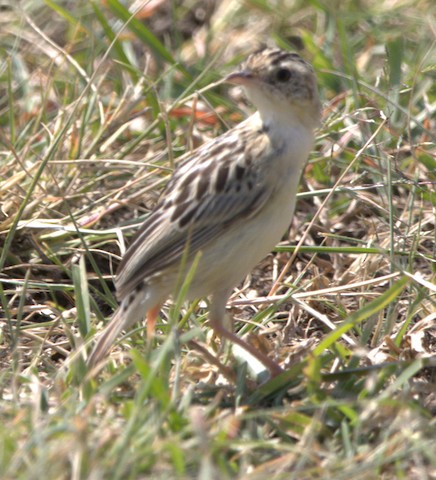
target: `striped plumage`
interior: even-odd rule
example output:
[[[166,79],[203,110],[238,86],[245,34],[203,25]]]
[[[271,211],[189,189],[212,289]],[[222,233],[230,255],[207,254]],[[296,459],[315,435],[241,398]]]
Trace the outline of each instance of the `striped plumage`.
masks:
[[[211,296],[210,319],[211,325],[219,334],[245,348],[266,366],[274,376],[281,368],[271,359],[256,350],[222,325],[226,304],[233,288],[278,242],[291,221],[300,176],[313,142],[314,130],[320,121],[320,108],[315,77],[311,66],[294,53],[276,49],[264,49],[249,56],[239,71],[228,76],[227,81],[244,86],[248,96],[258,111],[236,127],[199,147],[188,156],[175,172],[162,195],[160,202],[147,218],[121,261],[115,281],[117,292],[121,305],[99,338],[89,359],[91,366],[102,360],[120,332],[129,329],[135,323],[142,320],[148,311],[149,331],[153,328],[155,319],[161,305],[176,290],[180,280],[200,251],[201,257],[189,290],[188,298]],[[186,255],[185,272],[180,272],[184,251]]]

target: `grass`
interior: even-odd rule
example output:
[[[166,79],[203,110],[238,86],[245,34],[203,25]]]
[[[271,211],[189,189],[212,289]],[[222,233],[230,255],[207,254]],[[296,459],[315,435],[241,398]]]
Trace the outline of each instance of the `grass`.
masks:
[[[148,4],[133,16],[118,2],[29,2],[3,8],[0,35],[0,393],[0,477],[7,479],[119,478],[358,479],[435,479],[435,243],[435,17],[431,1],[220,2],[213,12],[192,2],[168,2],[159,8]],[[288,235],[236,290],[230,305],[240,335],[246,334],[288,367],[284,375],[259,386],[246,377],[240,353],[221,348],[208,331],[206,303],[168,303],[163,310],[155,341],[147,342],[143,326],[118,341],[107,367],[92,380],[80,356],[68,356],[94,337],[115,308],[112,280],[116,265],[137,224],[147,215],[181,155],[240,121],[250,110],[237,92],[217,82],[262,41],[272,41],[284,48],[304,47],[302,54],[315,65],[324,106],[324,120],[304,175],[296,213]],[[209,358],[214,355],[235,372],[236,381],[229,381]],[[204,351],[191,347],[194,339]]]

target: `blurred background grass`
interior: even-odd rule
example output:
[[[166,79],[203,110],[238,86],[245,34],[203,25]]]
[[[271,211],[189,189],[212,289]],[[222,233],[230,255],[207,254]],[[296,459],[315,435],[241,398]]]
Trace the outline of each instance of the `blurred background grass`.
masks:
[[[435,108],[435,9],[431,1],[176,1],[122,2],[23,1],[18,3],[1,0],[0,33],[0,392],[0,477],[5,478],[201,478],[282,479],[331,478],[436,478],[434,453],[435,375]],[[89,381],[82,361],[65,363],[68,354],[93,337],[116,306],[111,277],[136,225],[148,214],[180,156],[243,119],[251,110],[238,89],[216,83],[262,43],[298,51],[316,67],[324,109],[323,124],[303,179],[296,215],[280,246],[243,282],[230,303],[240,334],[248,334],[289,368],[285,377],[258,387],[244,378],[244,370],[207,331],[207,307],[202,302],[189,306],[167,305],[163,311],[156,340],[149,346],[141,328],[119,343],[98,380]],[[193,337],[237,372],[237,382],[229,382],[215,365],[188,345]]]

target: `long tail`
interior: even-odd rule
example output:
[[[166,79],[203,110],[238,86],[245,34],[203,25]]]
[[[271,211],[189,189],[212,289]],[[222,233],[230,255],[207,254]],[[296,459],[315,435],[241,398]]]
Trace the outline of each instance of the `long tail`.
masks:
[[[143,320],[148,310],[153,309],[154,305],[150,305],[150,301],[145,297],[137,296],[134,298],[130,297],[124,300],[114,314],[112,319],[99,336],[87,361],[87,365],[92,368],[103,362],[112,345],[123,330],[128,330],[136,323]]]
[[[104,358],[120,333],[124,329],[123,314],[121,307],[119,307],[114,314],[112,319],[102,332],[98,338],[96,344],[95,344],[91,353],[87,360],[87,365],[91,368],[102,362]]]

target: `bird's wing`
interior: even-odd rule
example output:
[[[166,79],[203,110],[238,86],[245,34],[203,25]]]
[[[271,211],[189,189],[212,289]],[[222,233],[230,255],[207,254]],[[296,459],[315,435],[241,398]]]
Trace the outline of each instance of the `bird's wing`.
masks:
[[[169,182],[157,207],[144,222],[122,260],[118,269],[116,280],[117,294],[121,299],[143,281],[168,267],[179,264],[187,247],[188,258],[192,258],[210,242],[222,234],[236,222],[242,222],[246,219],[256,215],[263,207],[273,192],[273,187],[262,177],[265,173],[253,159],[247,160],[246,146],[230,133],[226,137],[220,137],[195,151],[175,173]],[[268,142],[264,140],[265,148],[261,148],[267,156]]]

